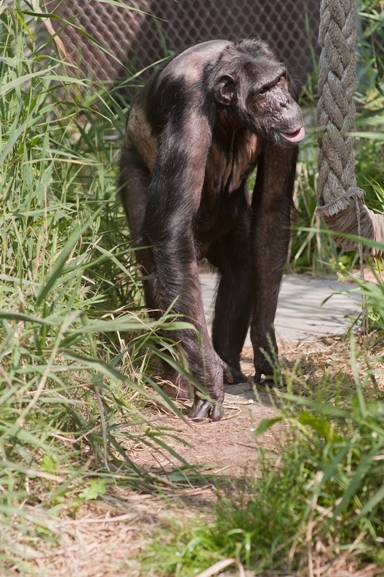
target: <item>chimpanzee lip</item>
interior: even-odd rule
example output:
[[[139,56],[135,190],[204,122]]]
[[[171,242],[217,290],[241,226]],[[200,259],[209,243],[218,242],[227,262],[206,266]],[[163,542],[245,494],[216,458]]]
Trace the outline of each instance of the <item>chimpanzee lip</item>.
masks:
[[[284,138],[289,141],[294,143],[302,141],[305,135],[305,130],[303,126],[300,127],[300,128],[294,131],[289,133],[285,133],[283,132],[281,133]]]

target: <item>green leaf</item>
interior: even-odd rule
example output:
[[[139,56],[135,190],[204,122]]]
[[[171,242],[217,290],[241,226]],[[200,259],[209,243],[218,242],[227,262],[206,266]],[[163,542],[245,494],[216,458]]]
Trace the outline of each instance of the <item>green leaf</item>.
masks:
[[[258,436],[265,432],[268,429],[274,425],[274,424],[283,420],[283,417],[277,417],[269,419],[267,418],[262,420],[261,422],[255,431],[255,436]]]
[[[85,501],[97,499],[99,495],[102,495],[106,493],[106,486],[107,480],[102,478],[97,479],[93,479],[88,487],[81,493],[80,493],[79,497],[85,500]]]
[[[336,518],[347,506],[353,497],[354,497],[362,483],[365,477],[369,471],[374,461],[374,457],[376,456],[376,448],[375,448],[369,452],[369,453],[362,461],[357,468],[352,477],[348,486],[344,491],[342,499],[333,512],[333,517]]]
[[[322,417],[318,417],[314,415],[308,411],[302,411],[298,417],[298,421],[300,424],[308,426],[321,436],[328,442],[333,442],[340,439],[334,434],[333,428],[328,420]]]
[[[73,231],[71,235],[68,238],[67,242],[56,261],[49,278],[43,287],[36,301],[38,306],[43,301],[55,285],[59,278],[62,270],[73,249],[81,236],[87,230],[91,223],[95,220],[102,210],[103,206],[101,206],[94,214],[91,218],[86,221],[83,226]]]
[[[47,453],[45,453],[42,459],[40,469],[45,472],[52,473],[54,473],[53,474],[57,472],[58,464],[55,458]]]
[[[359,519],[365,516],[369,511],[373,510],[375,506],[379,504],[383,499],[384,501],[384,482],[383,484],[380,488],[371,498],[364,506],[359,514],[355,520],[353,524],[355,525]]]

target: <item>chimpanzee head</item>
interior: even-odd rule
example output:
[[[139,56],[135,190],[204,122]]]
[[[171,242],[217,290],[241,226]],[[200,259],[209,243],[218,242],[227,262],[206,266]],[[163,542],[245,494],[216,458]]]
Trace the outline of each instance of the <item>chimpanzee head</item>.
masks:
[[[245,127],[257,134],[280,145],[295,145],[303,139],[305,134],[301,110],[297,102],[296,90],[284,65],[278,61],[273,53],[265,43],[259,41],[251,40],[239,43],[233,47],[227,49],[217,64],[213,80],[213,94],[215,101],[221,110],[225,110],[226,114],[241,126]]]

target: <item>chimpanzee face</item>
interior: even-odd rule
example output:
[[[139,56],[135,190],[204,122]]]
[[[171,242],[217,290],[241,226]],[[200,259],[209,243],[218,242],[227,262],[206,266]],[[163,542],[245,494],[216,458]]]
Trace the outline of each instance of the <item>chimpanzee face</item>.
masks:
[[[286,69],[278,62],[264,56],[244,63],[239,70],[231,70],[232,74],[222,74],[218,77],[214,89],[214,96],[217,103],[226,107],[230,116],[237,118],[240,124],[257,134],[280,145],[296,145],[303,139],[305,134],[302,115],[300,108],[293,96],[293,89]]]

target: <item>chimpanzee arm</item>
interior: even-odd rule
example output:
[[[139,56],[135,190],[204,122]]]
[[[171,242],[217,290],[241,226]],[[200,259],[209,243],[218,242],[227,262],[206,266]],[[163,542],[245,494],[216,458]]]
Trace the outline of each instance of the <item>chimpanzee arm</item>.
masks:
[[[254,350],[255,378],[256,383],[262,374],[269,376],[273,375],[273,370],[260,349],[264,349],[269,355],[271,351],[270,342],[277,352],[276,340],[273,326],[280,286],[288,252],[290,235],[290,218],[292,207],[292,196],[297,156],[298,151],[297,147],[281,147],[265,142],[261,156],[258,163],[257,175],[252,204],[253,217],[252,236],[254,291],[253,317],[251,325],[251,338]]]
[[[183,331],[179,334],[175,333],[175,339],[183,342],[191,373],[207,390],[210,397],[220,403],[223,399],[223,363],[214,350],[206,327],[199,283],[194,236],[194,219],[199,206],[204,179],[207,156],[211,140],[211,130],[209,120],[197,107],[184,114],[184,110],[172,115],[160,134],[160,146],[153,171],[148,193],[148,200],[143,224],[141,242],[149,248],[152,272],[154,276],[154,292],[157,296],[157,306],[164,311],[175,301],[172,311],[183,315],[193,322],[201,335],[202,347],[196,334],[192,331]],[[212,419],[217,420],[221,417],[221,407],[195,397],[195,405],[190,416],[201,418],[210,415]]]

